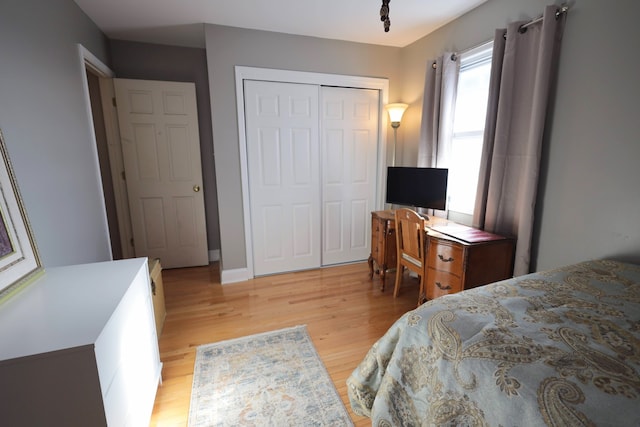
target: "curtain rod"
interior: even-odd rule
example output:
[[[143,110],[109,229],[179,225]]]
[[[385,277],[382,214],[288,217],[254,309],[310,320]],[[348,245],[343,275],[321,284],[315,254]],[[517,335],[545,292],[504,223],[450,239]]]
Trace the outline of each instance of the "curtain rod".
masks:
[[[541,16],[528,22],[520,26],[519,29],[520,32],[524,32],[527,28],[544,20],[543,16]],[[557,9],[555,15],[557,20],[559,18],[561,14],[568,12],[570,6],[566,5],[562,5]],[[506,38],[506,33],[505,36]]]
[[[540,22],[545,18],[541,16],[522,25],[518,28],[520,32],[524,32],[527,28]],[[569,11],[569,6],[565,4],[559,7],[556,11],[555,16],[557,20],[560,16],[560,15]],[[490,40],[489,42],[485,42],[466,50],[470,50],[483,45],[491,42]],[[451,56],[451,60],[455,60],[457,55],[454,51]],[[432,61],[432,68],[435,69],[437,68],[436,61]],[[506,30],[503,36],[506,40]]]

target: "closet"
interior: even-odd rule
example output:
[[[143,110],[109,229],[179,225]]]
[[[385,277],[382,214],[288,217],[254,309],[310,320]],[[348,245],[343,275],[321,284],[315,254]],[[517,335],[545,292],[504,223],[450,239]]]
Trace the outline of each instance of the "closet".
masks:
[[[262,275],[314,268],[321,266],[365,260],[370,254],[370,213],[375,207],[378,158],[380,91],[373,89],[360,89],[309,84],[251,80],[244,80],[244,103],[249,199],[254,275]]]

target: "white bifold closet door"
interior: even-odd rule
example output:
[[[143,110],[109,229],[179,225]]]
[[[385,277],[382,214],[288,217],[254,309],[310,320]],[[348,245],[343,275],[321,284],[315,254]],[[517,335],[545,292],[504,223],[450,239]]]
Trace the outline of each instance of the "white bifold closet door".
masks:
[[[378,132],[379,91],[328,87],[314,85],[244,80],[245,116],[254,270],[255,276],[314,268],[326,265],[364,260],[370,253],[370,212],[375,202],[375,185]]]

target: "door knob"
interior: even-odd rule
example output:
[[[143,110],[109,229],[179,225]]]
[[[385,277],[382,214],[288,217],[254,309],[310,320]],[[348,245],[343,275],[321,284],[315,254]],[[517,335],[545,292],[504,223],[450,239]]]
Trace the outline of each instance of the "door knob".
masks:
[[[196,184],[196,185],[193,186],[193,191],[195,192],[199,192],[200,190],[200,186]]]

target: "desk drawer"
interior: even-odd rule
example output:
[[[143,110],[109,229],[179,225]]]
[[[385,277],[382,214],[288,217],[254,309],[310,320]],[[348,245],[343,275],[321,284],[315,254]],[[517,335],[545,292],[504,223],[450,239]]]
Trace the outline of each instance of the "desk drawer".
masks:
[[[463,270],[463,248],[459,245],[453,242],[441,240],[437,238],[431,237],[429,239],[428,256],[428,267],[432,268],[439,271],[453,273],[460,278]]]
[[[436,298],[443,295],[459,292],[463,289],[461,278],[451,273],[440,271],[430,268],[428,268],[425,286],[426,296],[428,300]]]

